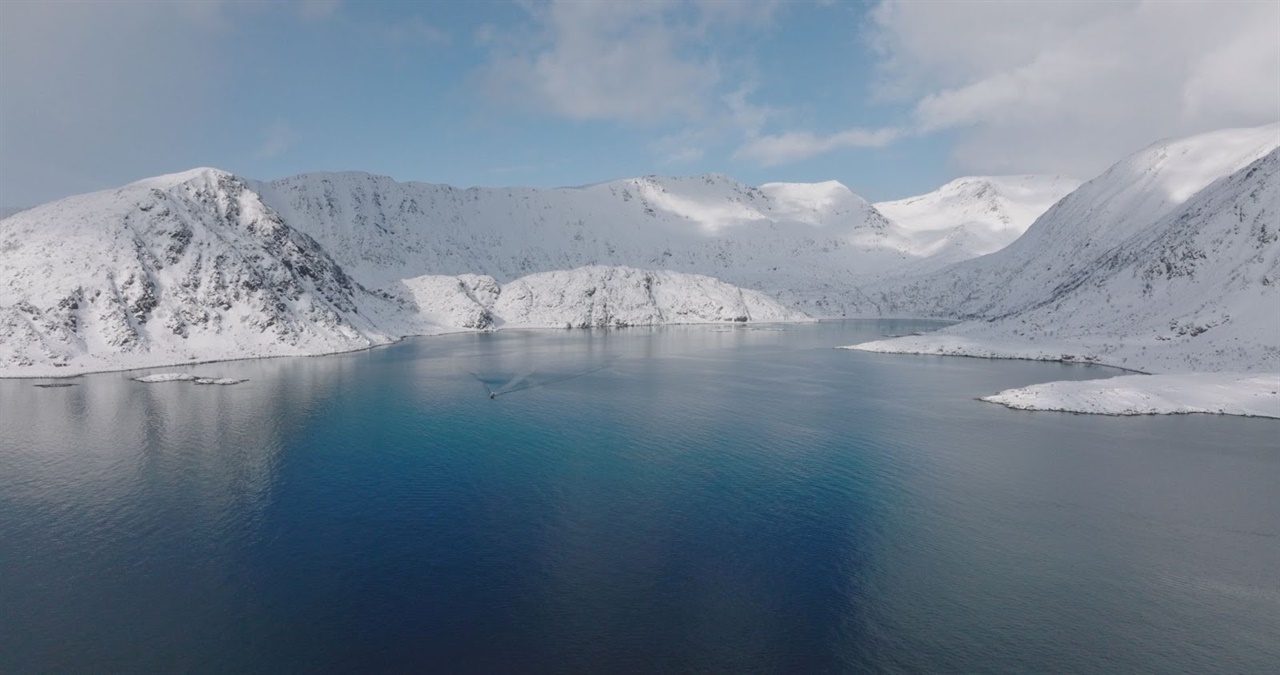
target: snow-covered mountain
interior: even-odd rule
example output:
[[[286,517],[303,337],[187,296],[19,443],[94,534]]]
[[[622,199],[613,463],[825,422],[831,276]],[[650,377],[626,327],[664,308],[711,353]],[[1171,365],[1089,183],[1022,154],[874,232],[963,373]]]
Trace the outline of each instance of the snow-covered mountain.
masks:
[[[617,265],[707,274],[742,287],[760,290],[812,315],[845,315],[849,289],[884,275],[941,267],[944,263],[984,253],[1006,242],[1073,185],[1069,179],[1033,177],[963,179],[911,206],[898,206],[903,221],[893,224],[875,207],[836,181],[811,184],[771,183],[752,188],[720,174],[681,178],[648,176],[574,188],[460,188],[422,183],[404,183],[364,173],[321,173],[254,184],[254,189],[289,223],[318,240],[355,279],[373,287],[420,275],[483,273],[505,281],[526,274],[595,265]],[[924,214],[931,204],[946,212],[939,215]]]
[[[1064,200],[1036,223],[1022,239],[1005,251],[954,266],[935,276],[931,282],[962,284],[949,304],[956,311],[986,316],[986,320],[962,323],[934,334],[892,340],[863,346],[873,350],[1092,360],[1151,372],[1230,371],[1280,371],[1280,148],[1280,124],[1258,129],[1218,132],[1154,146],[1120,163]]]
[[[859,275],[886,270],[912,257],[894,246],[888,221],[872,206],[839,183],[744,185],[718,174],[688,178],[644,177],[575,188],[545,190],[528,188],[459,188],[421,183],[399,183],[390,178],[358,173],[302,175],[253,186],[284,220],[317,240],[354,278],[372,287],[422,275],[487,274],[504,281],[528,274],[596,265],[617,265],[705,274],[766,293],[820,314],[824,297],[841,294]]]
[[[97,370],[133,365],[237,358],[246,355],[304,354],[356,349],[391,339],[373,325],[377,316],[394,311],[392,305],[360,288],[313,240],[285,225],[241,180],[225,172],[203,169],[134,183],[123,188],[69,198],[24,211],[0,221],[0,368],[9,375],[54,369]]]
[[[200,169],[51,203],[0,220],[0,376],[40,376],[258,356],[317,354],[365,348],[405,336],[503,325],[580,326],[804,319],[801,315],[757,293],[695,275],[595,267],[515,280],[504,289],[493,277],[418,277],[374,291],[352,278],[314,239],[290,226],[242,179],[214,169]]]
[[[1062,198],[1079,187],[1081,181],[1061,176],[1022,175],[1018,176],[983,176],[959,178],[930,193],[900,200],[874,203],[875,208],[893,223],[905,249],[921,259],[912,263],[912,270],[916,272],[940,268],[948,264],[994,252],[1012,243],[1041,215]]]

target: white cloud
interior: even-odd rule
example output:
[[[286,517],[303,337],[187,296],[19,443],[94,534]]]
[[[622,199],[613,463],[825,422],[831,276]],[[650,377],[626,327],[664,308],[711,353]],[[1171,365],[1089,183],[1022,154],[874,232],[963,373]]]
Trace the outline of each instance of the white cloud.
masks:
[[[342,4],[342,0],[297,0],[297,10],[300,17],[310,20],[322,20],[330,18],[337,13]]]
[[[101,189],[151,175],[224,162],[242,155],[264,157],[283,152],[294,139],[277,129],[255,146],[261,121],[252,114],[240,115],[235,109],[244,108],[235,51],[244,48],[240,28],[268,18],[299,22],[305,15],[322,20],[338,9],[338,3],[291,3],[206,0],[199,2],[113,2],[65,0],[57,2],[0,2],[0,204],[33,204],[73,193]],[[210,136],[225,139],[217,154],[210,156]],[[245,138],[243,147],[225,140]]]
[[[734,156],[769,165],[801,160],[842,148],[876,146],[909,135],[952,133],[956,139],[952,154],[957,169],[966,173],[1061,173],[1088,177],[1122,156],[1158,139],[1220,128],[1265,124],[1280,119],[1280,2],[1235,0],[1173,2],[1156,0],[1001,2],[920,2],[883,0],[870,11],[862,35],[879,59],[879,78],[870,92],[872,102],[909,106],[900,132],[855,130],[825,137],[801,129],[747,140]]]
[[[755,86],[744,86],[722,97],[722,101],[728,108],[730,122],[748,138],[755,138],[771,118],[778,116],[778,112],[775,108],[765,105],[754,104],[748,101],[747,97],[754,93]]]
[[[217,40],[226,34],[225,7],[207,3],[8,2],[0,10],[0,162],[0,201],[29,204],[75,192],[102,188],[165,170],[181,170],[187,166],[152,163],[157,155],[175,156],[188,142],[188,135],[206,121],[217,103],[214,95],[230,78],[215,57]]]
[[[388,45],[397,46],[419,43],[436,46],[442,46],[450,44],[452,39],[449,33],[426,21],[421,16],[414,16],[407,20],[383,27],[383,38]]]
[[[679,132],[663,136],[656,141],[650,144],[650,149],[664,164],[683,164],[700,160],[706,155],[706,147],[713,142],[715,133],[712,128],[704,126],[693,126]]]
[[[298,135],[287,121],[282,119],[277,119],[264,132],[263,142],[255,154],[257,159],[271,159],[280,155],[296,142]]]
[[[773,166],[806,159],[838,149],[883,147],[897,140],[902,134],[901,130],[891,128],[871,129],[853,128],[825,136],[819,136],[807,131],[790,131],[775,135],[761,136],[751,139],[734,153],[734,158],[753,161],[765,166]]]
[[[668,154],[665,160],[668,163],[686,163],[701,160],[706,153],[702,148],[694,146],[686,146],[688,147],[678,148]]]
[[[867,33],[882,59],[880,81],[875,93],[882,100],[914,101],[911,123],[921,132],[954,131],[960,135],[953,157],[964,172],[1040,171],[1091,175],[1126,153],[1159,138],[1217,128],[1263,124],[1280,118],[1280,2],[1158,2],[914,3],[894,0],[881,3],[872,11]]]
[[[670,2],[632,3],[612,2],[592,3],[559,1],[530,9],[544,33],[531,47],[496,56],[489,72],[490,87],[502,97],[525,103],[573,120],[613,120],[649,122],[671,118],[696,118],[703,112],[707,92],[718,86],[720,75],[714,59],[685,46],[681,38],[683,27],[675,23]]]
[[[778,2],[681,2],[674,0],[656,0],[648,2],[582,2],[554,0],[550,3],[526,6],[537,30],[533,36],[514,34],[499,37],[491,27],[477,33],[477,42],[493,49],[485,74],[491,93],[500,98],[530,106],[574,121],[602,120],[649,124],[701,120],[722,105],[717,98],[726,80],[713,35],[740,25],[760,29],[770,22]]]

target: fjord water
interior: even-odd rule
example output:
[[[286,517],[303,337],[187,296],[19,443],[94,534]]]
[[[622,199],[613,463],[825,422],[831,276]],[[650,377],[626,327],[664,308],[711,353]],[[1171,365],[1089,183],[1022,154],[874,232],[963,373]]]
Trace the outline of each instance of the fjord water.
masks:
[[[63,388],[36,388],[31,381],[0,381],[0,672],[1035,672],[1265,672],[1280,659],[1280,422],[1205,416],[1117,418],[1013,411],[974,400],[996,390],[1050,380],[1108,377],[1119,371],[1080,365],[868,354],[830,347],[933,326],[922,322],[865,321],[792,326],[680,327],[602,331],[520,331],[425,338],[347,356],[250,361],[86,376]],[[176,371],[250,379],[233,387],[135,383],[130,375]]]

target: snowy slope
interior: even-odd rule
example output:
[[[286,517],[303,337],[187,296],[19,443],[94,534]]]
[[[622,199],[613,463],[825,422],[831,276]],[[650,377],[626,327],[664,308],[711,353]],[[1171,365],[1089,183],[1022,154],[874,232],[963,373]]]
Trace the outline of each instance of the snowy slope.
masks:
[[[988,320],[962,323],[932,334],[858,345],[860,350],[1097,361],[1143,371],[1169,373],[1204,371],[1280,372],[1280,149],[1276,149],[1276,126],[1262,144],[1273,147],[1259,158],[1213,182],[1145,228],[1134,228],[1112,246],[1086,257],[1079,246],[1077,259],[1068,265],[1062,256],[1042,255],[1040,265],[1061,265],[1052,282],[1032,287],[1040,297],[1025,292],[1014,302],[1002,300],[1015,310]],[[1062,228],[1090,226],[1089,220],[1063,223]],[[1057,232],[1056,240],[1072,240],[1071,232]]]
[[[957,179],[930,193],[900,200],[875,203],[875,208],[892,222],[903,241],[903,248],[923,259],[911,265],[913,270],[937,269],[948,264],[994,252],[1010,244],[1055,203],[1081,185],[1079,180],[1059,176],[1022,175],[1018,176],[977,176]]]
[[[494,278],[486,275],[465,274],[456,276],[438,275],[427,275],[398,281],[382,289],[387,294],[405,301],[425,320],[430,323],[469,329],[487,329],[495,327],[492,307],[502,289]]]
[[[842,295],[859,275],[883,271],[911,258],[892,241],[890,224],[874,207],[839,183],[771,184],[755,189],[718,174],[687,178],[645,177],[582,187],[547,190],[525,188],[465,189],[420,183],[399,183],[389,178],[357,173],[303,175],[254,186],[285,221],[316,239],[356,279],[369,286],[383,286],[400,279],[426,275],[486,274],[503,281],[534,273],[597,265],[618,265],[705,274],[769,294],[821,314],[824,297]]]
[[[314,241],[288,227],[238,178],[216,170],[202,169],[134,183],[119,189],[69,198],[19,213],[0,222],[0,372],[7,375],[64,373],[259,355],[308,354],[356,349],[389,341],[392,337],[374,326],[375,316],[396,311],[394,305],[359,288]]]
[[[1057,287],[1131,237],[1155,224],[1212,182],[1241,169],[1280,145],[1280,123],[1257,128],[1218,131],[1180,139],[1159,142],[1121,161],[1055,204],[1012,244],[992,254],[954,264],[936,272],[863,284],[850,304],[861,314],[907,315],[955,318],[987,318],[1013,313],[1052,298]]]

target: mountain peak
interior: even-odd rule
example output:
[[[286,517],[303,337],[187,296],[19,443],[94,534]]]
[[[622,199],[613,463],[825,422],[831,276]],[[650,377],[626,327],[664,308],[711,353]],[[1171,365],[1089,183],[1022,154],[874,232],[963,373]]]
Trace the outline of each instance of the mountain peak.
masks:
[[[906,240],[903,245],[920,255],[947,254],[933,262],[949,262],[993,252],[1008,245],[1024,232],[1035,220],[1055,203],[1078,187],[1079,181],[1061,176],[1041,175],[1009,175],[1005,176],[970,176],[958,178],[929,193],[898,200],[878,203],[873,205],[897,226]]]
[[[209,167],[198,167],[185,171],[146,178],[129,184],[124,187],[138,187],[145,188],[166,189],[182,184],[194,182],[208,183],[217,181],[224,178],[234,178],[234,174],[220,169]]]

